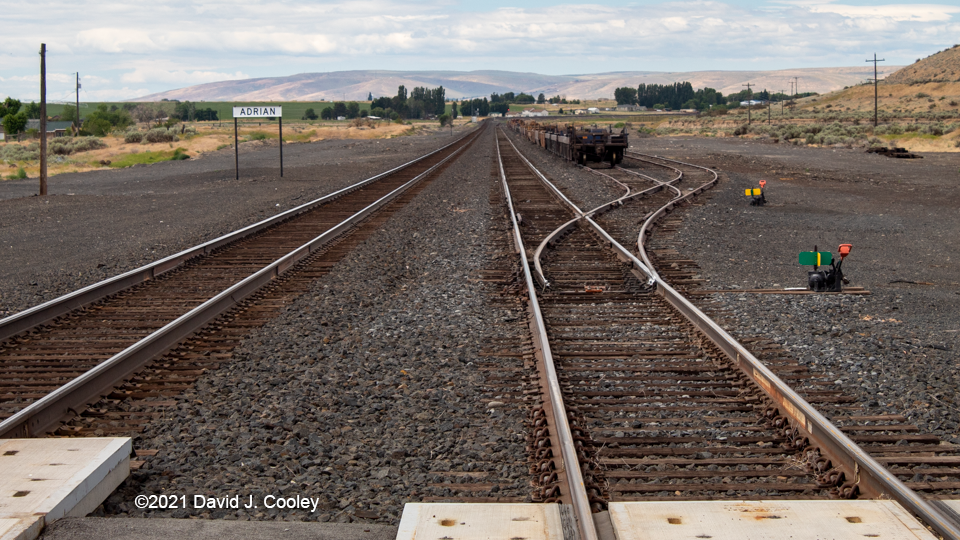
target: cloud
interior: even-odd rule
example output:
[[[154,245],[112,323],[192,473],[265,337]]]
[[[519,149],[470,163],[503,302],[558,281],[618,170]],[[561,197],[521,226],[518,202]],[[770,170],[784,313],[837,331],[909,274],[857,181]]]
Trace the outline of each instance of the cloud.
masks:
[[[711,0],[680,0],[651,4],[558,4],[545,7],[508,7],[451,11],[450,0],[429,0],[415,4],[388,0],[330,3],[297,3],[286,0],[252,0],[238,4],[206,0],[154,2],[61,3],[50,0],[9,5],[4,18],[11,21],[0,38],[0,50],[7,52],[0,66],[5,92],[36,93],[35,79],[29,79],[36,71],[36,43],[43,39],[49,46],[48,66],[59,72],[76,71],[101,77],[100,81],[83,76],[91,90],[147,87],[151,93],[179,86],[229,79],[347,69],[503,69],[549,73],[580,73],[629,70],[760,69],[858,64],[864,52],[878,50],[891,62],[908,61],[953,44],[960,29],[960,7],[949,3],[852,5],[832,0],[768,0],[750,8]]]

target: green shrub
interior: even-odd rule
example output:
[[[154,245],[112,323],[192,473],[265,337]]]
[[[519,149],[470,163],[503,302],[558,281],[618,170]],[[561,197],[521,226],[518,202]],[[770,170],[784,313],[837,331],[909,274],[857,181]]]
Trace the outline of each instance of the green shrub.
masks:
[[[125,143],[141,143],[144,138],[144,133],[137,131],[132,131],[134,132],[129,132],[125,135],[124,140]]]
[[[9,180],[20,180],[28,178],[26,172],[23,167],[19,167],[15,173],[5,177]]]
[[[177,147],[175,150],[171,160],[177,161],[178,160],[185,160],[190,159],[190,156],[185,153],[185,149]]]

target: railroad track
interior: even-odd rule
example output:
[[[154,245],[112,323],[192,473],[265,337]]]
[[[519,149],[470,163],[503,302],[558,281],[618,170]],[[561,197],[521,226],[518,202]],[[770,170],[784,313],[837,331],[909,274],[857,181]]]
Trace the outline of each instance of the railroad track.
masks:
[[[893,498],[946,538],[959,538],[960,528],[935,501],[960,494],[960,449],[920,432],[900,415],[871,414],[831,382],[807,370],[771,342],[750,342],[754,355],[673,288],[668,280],[676,280],[679,287],[694,288],[699,284],[689,274],[694,265],[662,245],[652,257],[643,247],[656,222],[677,226],[669,212],[717,180],[713,171],[663,158],[627,153],[626,167],[640,160],[651,183],[663,185],[672,178],[683,183],[665,205],[654,197],[626,196],[588,213],[578,209],[525,160],[505,136],[499,140],[504,190],[516,218],[518,243],[536,260],[526,263],[531,314],[541,322],[532,325],[542,365],[544,408],[548,420],[534,435],[534,444],[551,449],[552,469],[567,474],[540,477],[553,482],[561,502],[571,504],[580,521],[581,538],[595,538],[590,511],[600,511],[610,501],[801,498]],[[629,186],[625,171],[610,176]],[[631,254],[623,245],[637,245],[640,251]]]
[[[406,164],[275,217],[144,267],[86,288],[0,321],[0,421],[0,437],[39,436],[54,430],[60,435],[112,435],[137,432],[160,408],[171,404],[161,399],[180,393],[207,369],[216,368],[245,334],[265,321],[319,277],[423,187],[424,180],[438,172],[476,138],[478,131]]]

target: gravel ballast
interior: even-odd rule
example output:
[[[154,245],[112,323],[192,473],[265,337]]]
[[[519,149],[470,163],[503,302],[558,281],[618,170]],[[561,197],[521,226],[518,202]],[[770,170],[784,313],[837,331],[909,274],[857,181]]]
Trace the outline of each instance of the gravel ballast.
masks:
[[[59,175],[49,178],[49,197],[36,197],[37,179],[0,182],[0,318],[101,280],[138,267],[284,211],[384,171],[415,158],[452,140],[447,130],[438,134],[402,137],[382,140],[334,141],[284,145],[284,177],[280,179],[277,148],[257,143],[242,143],[240,180],[235,179],[232,150],[226,149],[196,159],[166,162],[123,169]]]
[[[489,287],[475,278],[485,265],[488,228],[498,218],[488,203],[492,132],[488,132],[462,157],[338,265],[278,318],[249,337],[234,353],[234,361],[209,374],[178,399],[177,410],[149,426],[134,446],[162,449],[105,504],[106,514],[136,516],[167,515],[182,517],[190,512],[143,512],[129,504],[136,494],[166,492],[261,498],[269,494],[300,495],[322,499],[316,511],[251,509],[200,512],[212,518],[398,522],[404,502],[453,496],[449,483],[493,483],[475,496],[529,498],[531,490],[526,463],[524,409],[492,404],[497,395],[484,385],[480,351],[485,341],[516,325],[516,316],[489,309]]]

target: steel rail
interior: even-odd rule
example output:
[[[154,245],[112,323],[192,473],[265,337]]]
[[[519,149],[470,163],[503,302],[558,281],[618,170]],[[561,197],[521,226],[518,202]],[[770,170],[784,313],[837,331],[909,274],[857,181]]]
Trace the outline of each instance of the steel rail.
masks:
[[[631,264],[631,271],[642,281],[646,281],[648,286],[653,286],[654,273],[651,266],[642,262],[627,249],[614,239],[591,218],[605,211],[622,205],[626,201],[644,195],[658,192],[666,185],[676,190],[679,196],[681,192],[671,184],[682,180],[682,172],[675,178],[667,182],[662,182],[655,179],[660,185],[635,193],[629,193],[615,200],[604,204],[587,212],[583,212],[573,203],[526,158],[513,143],[509,137],[504,137],[531,171],[535,173],[545,185],[571,208],[578,215],[552,232],[539,244],[534,253],[534,264],[536,271],[536,279],[544,289],[550,286],[542,268],[541,257],[544,250],[555,241],[560,235],[574,227],[582,219],[616,251],[620,259]]]
[[[657,275],[657,292],[688,319],[694,326],[720,348],[778,407],[796,429],[816,445],[827,457],[853,475],[855,483],[862,491],[875,497],[892,499],[920,518],[945,538],[960,540],[960,526],[906,485],[874,459],[717,324]],[[717,173],[704,167],[665,158],[655,158],[705,170],[713,174],[713,179],[683,197],[664,206],[645,221],[638,239],[638,247],[643,260],[650,264],[643,245],[646,233],[655,221],[680,202],[716,183]]]
[[[682,202],[715,185],[718,180],[716,172],[707,168],[671,159],[649,156],[658,159],[708,171],[714,176],[711,180],[661,207],[645,221],[638,238],[638,247],[643,263],[630,253],[633,264],[647,271],[651,281],[656,285],[656,291],[701,332],[724,352],[746,376],[752,380],[778,407],[783,415],[790,420],[791,425],[816,445],[822,453],[854,475],[855,486],[875,497],[890,498],[921,519],[946,539],[960,540],[960,526],[946,515],[905,485],[893,474],[876,461],[717,324],[662,279],[655,271],[643,247],[643,241],[654,222]],[[621,256],[623,248],[588,217],[583,216],[610,244]],[[549,183],[542,174],[537,173],[541,180]],[[527,166],[536,169],[524,158]]]
[[[23,438],[39,435],[96,399],[115,385],[117,381],[126,379],[152,360],[220,315],[238,304],[264,286],[280,276],[298,262],[319,250],[426,177],[467,147],[465,144],[422,173],[298,248],[237,283],[129,347],[62,386],[0,423],[0,438]],[[481,131],[469,134],[475,138]]]
[[[254,234],[371,184],[447,149],[474,133],[467,133],[454,141],[422,156],[384,172],[271,217],[135,269],[90,285],[0,320],[0,341],[78,309],[85,307],[106,297],[157,277],[180,266],[189,260],[209,253],[226,245]]]
[[[553,409],[557,426],[553,425],[561,444],[560,450],[575,517],[582,540],[599,540],[592,514],[568,419],[543,317],[538,301],[533,279],[516,216],[499,148],[499,136],[496,136],[497,146],[497,157],[501,182],[513,227],[514,242],[518,248],[532,314],[531,327],[535,349],[541,355],[547,375],[548,398]],[[553,190],[566,200],[555,188]],[[566,201],[574,208],[573,202]]]

